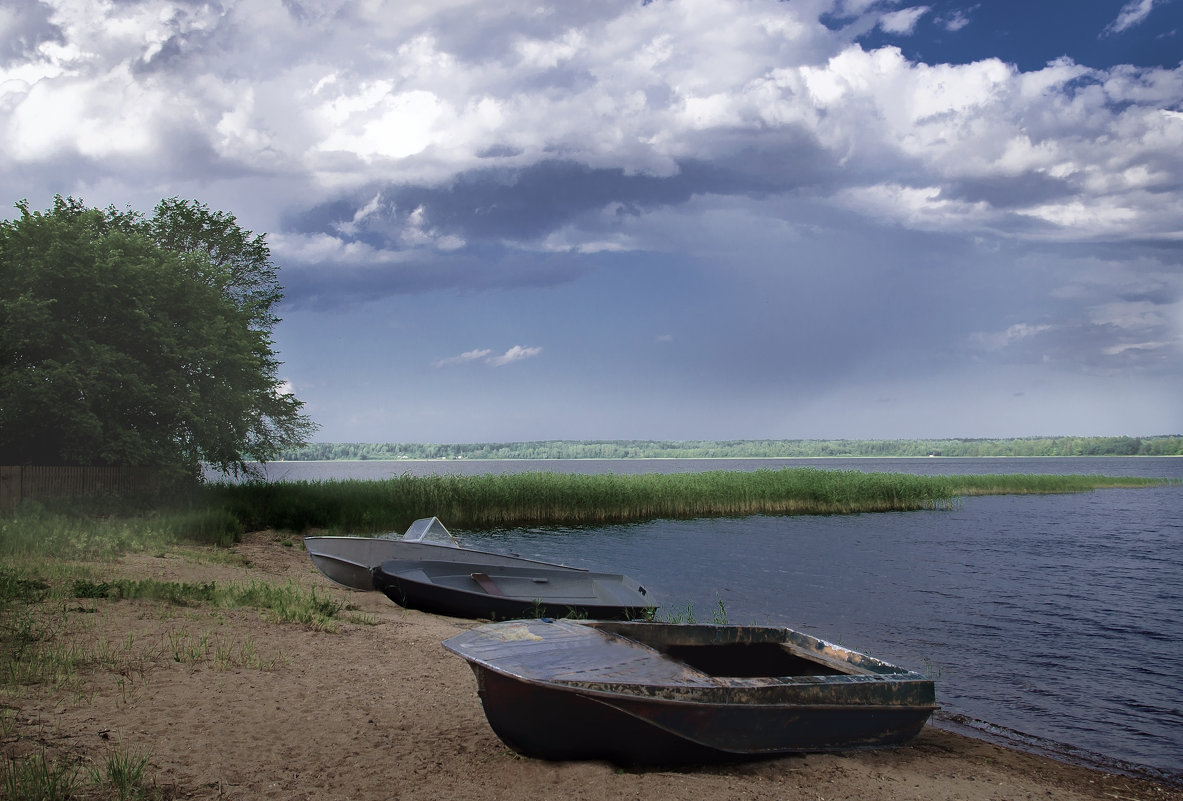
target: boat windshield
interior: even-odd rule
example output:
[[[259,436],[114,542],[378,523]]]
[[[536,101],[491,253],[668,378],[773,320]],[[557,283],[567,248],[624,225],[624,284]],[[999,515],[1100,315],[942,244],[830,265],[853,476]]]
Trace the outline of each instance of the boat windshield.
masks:
[[[442,523],[436,517],[414,520],[403,537],[404,541],[422,542],[445,546],[459,548],[459,544]]]

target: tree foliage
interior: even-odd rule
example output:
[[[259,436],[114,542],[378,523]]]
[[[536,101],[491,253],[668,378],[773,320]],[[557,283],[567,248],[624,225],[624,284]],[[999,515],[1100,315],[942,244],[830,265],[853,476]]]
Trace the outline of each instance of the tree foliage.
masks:
[[[57,197],[47,213],[32,211],[21,201],[17,220],[0,222],[0,463],[149,465],[196,474],[201,461],[238,473],[248,460],[268,461],[283,451],[304,444],[316,426],[301,413],[302,402],[282,390],[270,331],[277,319],[272,308],[283,295],[263,237],[241,229],[232,216],[191,201],[164,200],[150,219],[136,213],[86,208],[78,199]]]

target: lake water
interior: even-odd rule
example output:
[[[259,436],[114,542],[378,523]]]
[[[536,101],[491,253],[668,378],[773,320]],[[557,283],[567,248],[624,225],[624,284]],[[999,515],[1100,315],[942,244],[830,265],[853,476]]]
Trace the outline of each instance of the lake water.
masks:
[[[729,622],[785,625],[935,676],[941,710],[937,724],[1074,759],[1183,784],[1183,486],[1066,495],[967,498],[953,511],[670,521],[588,528],[536,528],[494,532],[456,532],[464,543],[629,575],[645,584],[662,603],[661,616],[692,614],[705,623],[722,613]],[[474,461],[273,463],[266,472],[271,480],[370,479],[402,474],[520,472],[528,470],[586,473],[684,472],[794,467],[939,474],[1000,473],[1082,473],[1183,478],[1183,458],[1105,458]]]
[[[587,474],[618,473],[623,474],[701,472],[715,470],[751,471],[760,469],[809,468],[871,472],[897,472],[937,475],[1029,473],[1066,474],[1143,475],[1170,477],[1183,477],[1183,457],[1112,457],[1000,458],[795,458],[773,459],[643,459],[511,460],[286,461],[267,463],[262,469],[265,478],[272,481],[365,480],[377,480],[405,474],[416,476],[445,474],[470,475],[528,472],[550,472]],[[216,474],[207,473],[208,477],[216,479]]]

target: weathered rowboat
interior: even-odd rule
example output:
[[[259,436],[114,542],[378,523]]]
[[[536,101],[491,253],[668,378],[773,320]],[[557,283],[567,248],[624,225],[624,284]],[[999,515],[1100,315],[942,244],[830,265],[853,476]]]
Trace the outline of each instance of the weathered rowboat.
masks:
[[[564,570],[583,571],[579,568],[522,558],[514,554],[503,554],[462,547],[436,517],[415,520],[402,537],[311,536],[304,539],[306,549],[315,566],[325,577],[338,584],[355,590],[370,591],[375,589],[372,583],[372,573],[374,568],[386,561],[426,559],[441,561],[455,560],[495,564],[530,564]]]
[[[490,726],[507,745],[525,755],[547,759],[604,759],[626,764],[708,762],[766,757],[799,752],[837,751],[896,745],[916,736],[936,708],[934,682],[919,674],[784,627],[555,620],[521,620],[483,625],[444,641],[444,647],[466,659],[476,674],[479,694]]]
[[[643,586],[624,575],[563,569],[526,564],[492,564],[483,561],[467,562],[460,561],[396,560],[383,563],[373,571],[373,586],[401,606],[458,617],[496,619],[569,615],[609,619],[629,619],[643,616],[657,605]]]

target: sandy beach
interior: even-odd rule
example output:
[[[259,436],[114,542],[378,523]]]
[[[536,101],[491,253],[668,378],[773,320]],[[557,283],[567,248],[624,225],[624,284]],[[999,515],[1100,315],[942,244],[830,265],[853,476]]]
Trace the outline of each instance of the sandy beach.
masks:
[[[241,560],[203,560],[185,552],[130,556],[97,568],[110,576],[192,582],[295,582],[349,605],[335,632],[268,620],[257,610],[167,606],[156,602],[83,600],[66,604],[76,640],[108,655],[76,681],[57,690],[40,687],[3,703],[14,722],[3,735],[4,756],[21,756],[43,750],[51,758],[95,766],[114,751],[147,756],[145,775],[162,797],[202,799],[500,799],[507,801],[550,799],[848,799],[997,801],[1004,799],[1183,800],[1183,790],[1009,749],[930,726],[907,746],[877,751],[797,756],[735,765],[670,769],[632,769],[601,762],[550,763],[521,757],[502,744],[486,723],[469,666],[442,648],[441,641],[475,623],[400,609],[379,593],[357,593],[335,587],[316,572],[299,543],[289,536],[258,532],[233,549]]]

